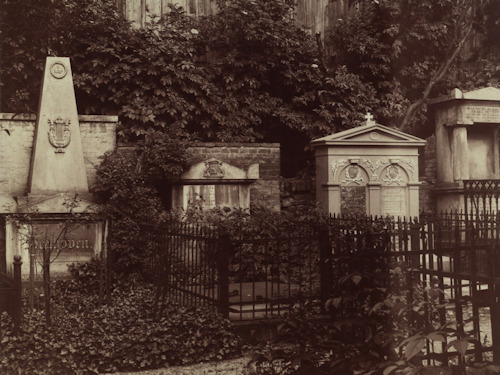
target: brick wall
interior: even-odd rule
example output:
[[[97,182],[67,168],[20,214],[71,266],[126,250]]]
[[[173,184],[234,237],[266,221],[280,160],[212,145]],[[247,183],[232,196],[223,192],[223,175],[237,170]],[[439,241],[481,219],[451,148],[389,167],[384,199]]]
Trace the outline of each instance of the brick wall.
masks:
[[[247,170],[250,165],[258,163],[260,177],[258,181],[251,185],[250,198],[251,204],[258,203],[277,210],[280,210],[280,145],[277,143],[258,143],[254,144],[242,143],[196,143],[189,148],[193,155],[193,164],[212,158],[214,158],[242,169]]]
[[[23,196],[27,194],[28,182],[36,116],[32,115],[16,115],[8,113],[0,113],[0,193],[16,196]],[[100,161],[100,157],[107,151],[115,149],[116,145],[116,125],[118,120],[117,116],[79,116],[82,144],[89,187],[95,182],[95,170]]]

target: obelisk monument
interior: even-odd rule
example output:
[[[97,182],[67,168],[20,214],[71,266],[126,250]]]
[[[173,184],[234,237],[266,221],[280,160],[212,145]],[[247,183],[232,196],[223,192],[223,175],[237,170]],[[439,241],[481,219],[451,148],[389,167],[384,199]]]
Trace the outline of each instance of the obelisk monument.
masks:
[[[29,182],[29,196],[34,198],[50,196],[60,193],[85,195],[89,192],[81,140],[80,129],[70,62],[69,57],[47,57],[44,72],[35,131]]]

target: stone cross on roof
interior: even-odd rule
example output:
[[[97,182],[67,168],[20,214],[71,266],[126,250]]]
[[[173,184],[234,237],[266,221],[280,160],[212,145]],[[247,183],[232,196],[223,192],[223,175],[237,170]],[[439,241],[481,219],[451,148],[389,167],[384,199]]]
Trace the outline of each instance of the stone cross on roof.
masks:
[[[375,124],[375,121],[372,119],[374,118],[372,114],[370,112],[366,112],[368,113],[363,117],[366,119],[366,124],[364,125],[370,125]]]

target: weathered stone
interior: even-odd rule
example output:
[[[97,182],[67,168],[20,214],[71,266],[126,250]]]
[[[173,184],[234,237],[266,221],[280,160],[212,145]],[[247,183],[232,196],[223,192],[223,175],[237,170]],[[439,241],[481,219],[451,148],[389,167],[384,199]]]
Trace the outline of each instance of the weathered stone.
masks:
[[[364,125],[312,141],[311,146],[315,149],[316,167],[316,199],[328,213],[384,215],[412,217],[419,215],[419,197],[418,148],[425,145],[425,141],[414,136],[375,123],[369,115]],[[397,197],[390,196],[397,191]],[[392,199],[399,199],[393,203]]]
[[[107,151],[115,147],[115,132],[117,119],[112,123],[101,127],[102,116],[84,116],[90,124],[85,134],[86,150],[85,155],[92,167],[86,165],[72,79],[69,58],[47,57],[43,79],[37,120],[29,117],[1,114],[0,119],[0,149],[2,153],[0,161],[0,173],[7,178],[0,180],[0,207],[5,207],[2,212],[15,212],[23,215],[8,218],[5,222],[5,257],[8,263],[16,255],[22,258],[22,275],[25,279],[31,274],[37,278],[43,274],[39,266],[49,253],[52,274],[67,274],[67,264],[80,261],[88,261],[93,257],[101,254],[101,247],[105,240],[105,222],[95,221],[90,215],[96,208],[88,189],[87,169],[92,171],[94,177],[99,158]],[[12,264],[0,267],[11,273]],[[107,138],[110,128],[111,124],[112,139]],[[16,193],[16,202],[11,196]]]
[[[70,63],[69,58],[57,57],[47,57],[44,73],[33,149],[30,176],[29,193],[38,195],[63,192],[88,193],[88,185],[82,147],[81,137]]]
[[[437,210],[457,210],[464,209],[463,192],[463,181],[473,179],[500,179],[500,156],[498,143],[500,124],[500,89],[489,87],[464,93],[456,88],[449,95],[431,100],[430,104],[435,115],[436,155],[436,190]]]

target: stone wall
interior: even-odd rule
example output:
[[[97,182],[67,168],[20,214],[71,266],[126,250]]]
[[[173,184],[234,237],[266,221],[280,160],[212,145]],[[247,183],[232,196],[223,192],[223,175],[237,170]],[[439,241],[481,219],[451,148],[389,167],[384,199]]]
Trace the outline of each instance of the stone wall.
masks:
[[[250,196],[250,200],[251,204],[258,203],[277,210],[280,210],[280,145],[277,143],[257,143],[253,144],[247,143],[196,143],[189,148],[193,155],[193,165],[207,159],[214,158],[242,169],[247,170],[250,165],[257,163],[259,164],[259,173],[260,177],[258,181],[251,185]]]
[[[426,139],[427,142],[425,148],[421,150],[420,159],[420,180],[422,184],[420,187],[420,212],[431,212],[436,211],[436,205],[435,198],[433,194],[433,190],[435,186],[436,180],[436,141],[435,134]]]
[[[0,193],[12,196],[23,196],[27,194],[31,156],[33,144],[36,115],[17,115],[9,113],[0,113]],[[95,169],[100,162],[100,158],[105,152],[116,149],[116,125],[119,119],[115,116],[93,116],[83,115],[79,116],[82,144],[89,187],[95,182]]]

